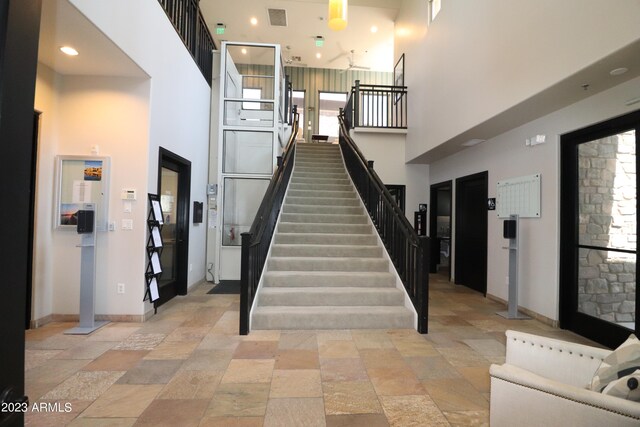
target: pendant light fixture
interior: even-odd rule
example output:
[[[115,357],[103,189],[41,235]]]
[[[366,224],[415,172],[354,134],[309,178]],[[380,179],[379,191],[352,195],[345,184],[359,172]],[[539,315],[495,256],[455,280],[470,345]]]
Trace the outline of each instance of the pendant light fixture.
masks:
[[[329,0],[328,25],[330,29],[336,31],[340,31],[346,28],[347,24],[347,6],[348,0]]]

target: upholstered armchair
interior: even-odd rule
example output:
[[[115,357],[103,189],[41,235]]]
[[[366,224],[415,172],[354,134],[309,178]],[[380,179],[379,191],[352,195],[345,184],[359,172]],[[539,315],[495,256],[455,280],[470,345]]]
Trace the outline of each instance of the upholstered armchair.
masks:
[[[501,365],[491,365],[490,370],[491,383],[490,412],[490,423],[491,427],[538,426],[544,427],[557,426],[600,426],[640,426],[640,403],[606,395],[587,389],[602,360],[611,351],[597,348],[529,334],[515,331],[507,331],[506,362]]]

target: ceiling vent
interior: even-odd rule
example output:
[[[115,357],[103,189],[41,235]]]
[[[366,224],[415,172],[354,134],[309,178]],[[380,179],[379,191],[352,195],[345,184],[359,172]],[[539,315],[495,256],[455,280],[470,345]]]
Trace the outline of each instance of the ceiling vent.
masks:
[[[269,21],[271,26],[276,26],[287,27],[287,19],[286,10],[282,9],[268,9]]]

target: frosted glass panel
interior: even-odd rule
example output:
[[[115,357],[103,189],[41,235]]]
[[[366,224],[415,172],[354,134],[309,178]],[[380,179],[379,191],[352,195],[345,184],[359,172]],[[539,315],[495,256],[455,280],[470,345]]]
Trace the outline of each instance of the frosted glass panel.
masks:
[[[241,233],[249,231],[270,181],[271,180],[265,179],[224,178],[224,198],[223,229],[222,242],[224,246],[237,246],[241,245]]]
[[[269,132],[237,131],[224,131],[223,173],[230,173],[271,174],[273,169],[273,134]]]

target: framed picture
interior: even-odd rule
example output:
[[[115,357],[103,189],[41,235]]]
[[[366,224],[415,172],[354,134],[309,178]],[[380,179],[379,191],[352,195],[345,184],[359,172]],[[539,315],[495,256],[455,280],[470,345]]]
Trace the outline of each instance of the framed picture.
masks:
[[[405,86],[404,81],[404,61],[406,55],[402,54],[396,64],[394,68],[393,76],[394,86],[398,86],[401,87]],[[403,93],[401,92],[397,94],[396,93],[395,104],[402,98]]]
[[[77,225],[77,212],[82,209],[85,203],[96,203],[96,231],[107,231],[108,216],[110,157],[80,156],[56,156],[56,201],[54,211],[54,228],[69,229],[75,229]]]

